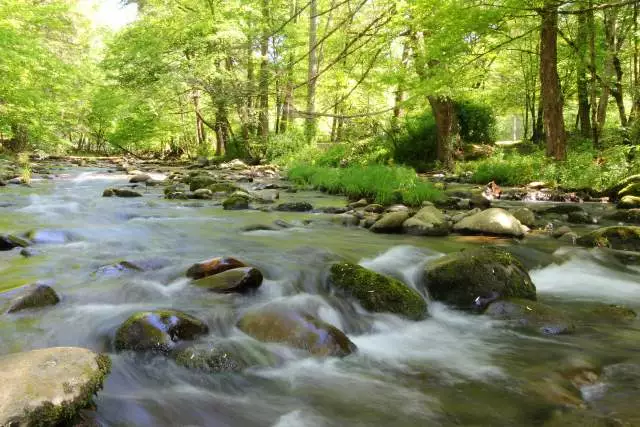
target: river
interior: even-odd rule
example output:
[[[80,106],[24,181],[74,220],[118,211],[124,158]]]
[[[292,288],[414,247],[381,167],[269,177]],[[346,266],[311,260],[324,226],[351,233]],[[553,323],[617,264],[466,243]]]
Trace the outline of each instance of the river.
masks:
[[[324,298],[318,291],[328,262],[343,258],[399,278],[415,288],[417,272],[428,260],[477,243],[461,237],[431,238],[376,234],[331,224],[325,215],[252,211],[225,211],[208,201],[169,201],[150,188],[142,199],[100,198],[103,188],[126,183],[127,176],[107,173],[104,169],[78,168],[52,180],[35,182],[32,188],[13,186],[0,189],[1,226],[4,233],[40,230],[47,243],[36,245],[38,255],[25,259],[13,251],[0,253],[1,289],[42,280],[51,281],[63,300],[56,307],[0,316],[0,354],[52,346],[81,346],[111,354],[113,370],[96,400],[95,422],[107,426],[407,426],[507,426],[552,425],[564,398],[555,396],[554,375],[566,366],[593,365],[598,377],[580,388],[582,409],[560,411],[567,421],[556,425],[585,425],[581,416],[605,416],[640,426],[640,411],[635,408],[640,398],[640,321],[604,324],[580,319],[581,312],[600,302],[620,304],[640,310],[640,269],[624,266],[598,252],[566,247],[540,239],[518,243],[502,242],[525,260],[541,301],[576,315],[576,334],[549,337],[515,330],[487,317],[455,311],[431,301],[428,320],[411,322],[392,315],[355,312]],[[182,368],[169,359],[114,352],[112,345],[114,331],[132,312],[169,307],[185,311],[207,322],[211,331],[202,343],[226,342],[257,365],[240,373],[207,374]],[[344,330],[360,351],[346,358],[313,358],[280,345],[258,343],[234,327],[241,312],[269,302],[303,309]],[[192,263],[216,256],[234,256],[260,268],[266,279],[257,294],[245,296],[216,295],[191,286],[183,273]],[[343,206],[346,200],[309,191],[282,197],[309,201],[315,206]],[[121,272],[102,267],[123,260],[146,261],[153,268],[146,272]],[[241,231],[247,226],[283,219],[295,227],[274,231]]]

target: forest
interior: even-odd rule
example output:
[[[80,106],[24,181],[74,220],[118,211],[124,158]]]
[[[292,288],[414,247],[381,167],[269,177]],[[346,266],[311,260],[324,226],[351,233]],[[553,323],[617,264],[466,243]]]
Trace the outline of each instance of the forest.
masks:
[[[40,150],[44,152],[110,153],[169,158],[196,157],[240,158],[252,163],[273,162],[289,165],[316,159],[322,164],[405,164],[420,171],[441,170],[475,173],[479,181],[519,184],[534,179],[533,170],[551,169],[544,178],[573,188],[589,186],[575,176],[586,170],[591,181],[614,180],[638,168],[636,148],[640,140],[640,51],[637,1],[592,0],[570,1],[428,1],[274,0],[220,2],[213,0],[137,0],[138,18],[118,32],[92,27],[73,0],[30,2],[7,0],[0,5],[0,66],[4,77],[0,86],[0,141],[9,151]],[[493,145],[496,141],[520,141],[516,155]],[[464,163],[482,157],[485,162]]]

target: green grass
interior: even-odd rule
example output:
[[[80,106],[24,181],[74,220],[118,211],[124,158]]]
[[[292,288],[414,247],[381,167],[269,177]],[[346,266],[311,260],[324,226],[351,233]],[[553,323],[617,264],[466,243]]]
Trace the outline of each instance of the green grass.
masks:
[[[443,193],[428,182],[423,181],[418,177],[413,169],[405,167],[374,165],[366,166],[352,166],[344,168],[317,166],[306,164],[298,164],[291,167],[288,171],[288,178],[296,184],[313,186],[314,188],[334,194],[341,194],[353,199],[366,198],[371,201],[385,205],[396,203],[402,203],[412,206],[418,206],[424,201],[434,201],[443,197]]]

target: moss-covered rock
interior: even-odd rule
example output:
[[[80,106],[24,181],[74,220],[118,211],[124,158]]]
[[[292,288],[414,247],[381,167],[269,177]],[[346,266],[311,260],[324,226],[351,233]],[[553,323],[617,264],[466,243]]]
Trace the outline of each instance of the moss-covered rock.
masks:
[[[330,288],[340,295],[353,298],[359,302],[365,309],[374,312],[386,312],[396,314],[414,320],[419,320],[424,318],[427,312],[427,304],[421,295],[416,291],[398,280],[377,273],[355,264],[347,263],[338,263],[331,266],[328,281]]]
[[[584,210],[580,205],[576,204],[568,203],[563,203],[544,209],[541,213],[548,214],[568,214],[574,212],[579,212]]]
[[[133,190],[124,188],[106,188],[103,193],[103,197],[114,197],[127,198],[142,197],[142,194]]]
[[[408,211],[397,211],[395,212],[389,212],[385,214],[374,223],[369,229],[371,231],[375,233],[398,233],[402,232],[405,221],[409,219],[410,215]]]
[[[152,179],[152,177],[150,175],[142,173],[143,174],[138,174],[133,176],[129,181],[131,183],[144,183]]]
[[[187,368],[212,373],[239,372],[250,367],[263,366],[273,366],[277,364],[278,360],[275,355],[267,350],[261,345],[249,340],[244,340],[241,342],[229,340],[225,340],[210,344],[202,344],[192,345],[183,349],[177,349],[171,353],[171,357],[175,360],[176,363]]]
[[[210,189],[205,188],[201,188],[199,189],[194,191],[190,196],[190,198],[202,200],[209,200],[213,198],[213,194]]]
[[[640,180],[639,180],[635,182],[632,182],[623,187],[618,193],[618,198],[622,198],[626,196],[640,196]]]
[[[610,220],[619,221],[632,224],[640,224],[640,209],[628,209],[624,210],[618,210],[608,215],[604,218]]]
[[[523,207],[517,209],[512,212],[513,216],[524,225],[529,227],[533,227],[536,222],[536,218],[534,212],[527,208]]]
[[[236,268],[247,267],[245,263],[232,257],[216,257],[193,264],[186,272],[186,276],[193,279],[198,279],[216,274]]]
[[[632,184],[636,183],[640,183],[640,174],[630,176],[620,181],[605,191],[605,195],[606,195],[613,201],[619,200],[619,195],[620,191]]]
[[[423,236],[445,236],[449,234],[449,224],[443,213],[438,209],[433,206],[425,206],[412,217],[406,220],[402,225],[404,232],[408,234]]]
[[[335,327],[308,314],[296,311],[281,311],[264,309],[247,313],[237,323],[238,328],[247,334],[260,341],[286,344],[295,348],[305,350],[314,355],[321,356],[331,356],[344,357],[354,352],[357,348],[344,333]]]
[[[115,347],[117,351],[128,350],[169,352],[178,341],[191,340],[208,333],[209,329],[207,325],[198,319],[188,314],[173,310],[158,310],[154,311],[134,313],[117,329],[115,337]]]
[[[631,196],[630,195],[622,197],[618,203],[617,207],[621,209],[635,209],[640,208],[640,196]]]
[[[92,405],[93,397],[102,387],[105,378],[108,374],[111,366],[110,359],[104,355],[99,355],[87,349],[66,347],[40,349],[21,353],[16,353],[0,356],[0,426],[41,426],[68,425],[79,411]]]
[[[27,247],[31,244],[29,241],[23,238],[8,234],[10,235],[0,235],[0,251],[6,251],[11,250],[17,247]]]
[[[422,283],[428,291],[432,299],[446,303],[462,309],[482,308],[495,299],[503,298],[519,298],[531,300],[536,300],[536,289],[524,267],[518,259],[508,252],[499,248],[474,248],[446,255],[427,264],[422,275]]]
[[[588,213],[584,211],[577,211],[575,212],[570,212],[568,215],[568,220],[570,223],[577,224],[592,224],[594,221],[593,217]]]
[[[579,245],[587,247],[603,247],[621,250],[640,251],[640,227],[634,226],[614,226],[610,227],[601,228],[579,238],[577,242]]]
[[[575,332],[575,326],[572,320],[566,313],[541,303],[529,300],[517,299],[509,299],[507,300],[500,300],[490,303],[485,312],[485,314],[497,319],[508,321],[511,326],[528,330],[546,335],[554,335],[569,334]]]
[[[277,211],[296,212],[306,212],[310,211],[314,208],[310,203],[306,202],[290,202],[286,203],[282,203],[275,207]]]
[[[221,182],[212,184],[207,187],[212,193],[229,193],[227,194],[233,193],[236,191],[244,191],[240,187],[228,182]]]
[[[56,305],[60,300],[57,294],[49,285],[36,283],[11,291],[10,293],[12,297],[7,310],[7,313],[12,313],[28,309],[39,308],[52,305]]]
[[[216,179],[208,175],[198,175],[193,177],[189,181],[189,190],[193,192],[201,188],[206,188],[216,183]]]
[[[331,221],[333,223],[345,226],[358,226],[361,220],[355,215],[350,214],[346,213],[343,213],[332,216]]]
[[[503,235],[517,237],[523,237],[527,230],[513,215],[504,209],[496,208],[492,208],[480,212],[474,215],[466,217],[454,225],[454,231],[464,234]]]
[[[263,275],[258,269],[251,267],[242,267],[228,270],[193,281],[194,285],[201,287],[213,292],[222,293],[246,293],[257,289],[262,283],[263,279]]]
[[[228,210],[243,210],[249,208],[249,201],[248,197],[243,196],[239,195],[233,195],[223,201],[223,209]]]
[[[582,319],[591,323],[602,323],[615,324],[631,322],[637,318],[637,314],[634,310],[622,305],[601,303],[593,307],[590,307],[582,312]]]

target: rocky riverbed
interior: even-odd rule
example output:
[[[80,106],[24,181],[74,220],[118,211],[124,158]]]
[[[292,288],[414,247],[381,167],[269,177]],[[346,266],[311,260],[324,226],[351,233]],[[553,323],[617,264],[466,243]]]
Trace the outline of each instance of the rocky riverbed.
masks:
[[[3,215],[0,243],[0,365],[13,367],[0,376],[13,398],[0,404],[0,423],[27,423],[46,408],[47,423],[117,425],[298,426],[389,425],[542,425],[637,425],[640,322],[635,314],[640,307],[640,234],[637,211],[597,200],[584,203],[554,203],[498,197],[483,187],[443,182],[446,198],[420,207],[381,206],[367,200],[352,201],[292,186],[274,166],[247,166],[241,162],[181,164],[81,158],[38,161],[28,187],[8,164],[3,165],[0,205]],[[629,190],[632,180],[615,192],[619,206]],[[49,386],[35,389],[27,385],[44,377]],[[42,372],[29,366],[52,367]]]

